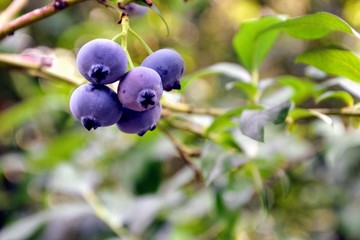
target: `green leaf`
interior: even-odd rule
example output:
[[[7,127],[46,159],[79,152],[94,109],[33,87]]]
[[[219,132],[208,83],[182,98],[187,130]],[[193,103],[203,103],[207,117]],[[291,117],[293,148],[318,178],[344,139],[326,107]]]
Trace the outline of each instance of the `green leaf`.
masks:
[[[273,25],[264,30],[263,34],[269,31],[280,30],[280,29],[286,31],[290,35],[296,38],[305,39],[316,39],[321,38],[327,35],[332,32],[337,31],[348,33],[360,38],[360,34],[354,30],[351,26],[342,19],[335,15],[325,12],[318,12],[318,13],[292,18],[282,22]]]
[[[71,204],[62,204],[55,207],[26,216],[23,216],[16,221],[4,227],[0,233],[0,239],[35,239],[31,236],[39,229],[44,225],[49,222],[54,220],[61,221],[74,221],[81,218],[86,214],[92,214],[92,209],[86,204],[78,203],[73,203]]]
[[[38,116],[49,110],[57,110],[63,108],[63,103],[67,101],[67,97],[60,95],[40,95],[38,96],[34,96],[31,98],[24,100],[18,104],[0,113],[0,136],[3,136],[8,133],[12,131],[26,122],[34,119]]]
[[[338,99],[344,102],[347,106],[352,107],[354,104],[354,100],[352,96],[352,95],[347,92],[343,91],[328,91],[316,98],[316,102],[318,103],[329,99]]]
[[[53,139],[42,151],[37,150],[36,152],[32,153],[29,157],[29,163],[32,168],[39,169],[49,169],[63,161],[70,161],[72,156],[83,146],[88,142],[89,138],[87,131],[83,129],[79,131],[74,131],[66,132]]]
[[[264,142],[264,128],[266,124],[271,123],[276,124],[280,124],[284,122],[289,112],[291,106],[291,102],[286,102],[281,104],[274,107],[263,110],[248,110],[243,112],[240,119],[240,129],[243,134],[257,141]]]
[[[235,126],[231,119],[236,116],[240,116],[242,112],[247,109],[259,109],[259,106],[251,105],[247,105],[249,106],[244,106],[232,109],[228,111],[222,115],[215,118],[211,125],[207,128],[205,134],[208,135],[215,132],[222,132],[227,129],[233,126]]]
[[[337,47],[331,46],[328,47],[307,51],[301,54],[296,58],[296,62],[300,63],[299,62],[311,65],[323,71],[333,75],[342,76],[357,82],[360,82],[360,61],[359,57],[352,52],[348,50],[339,48]]]
[[[316,94],[319,90],[316,89],[316,85],[313,83],[305,79],[300,78],[293,76],[283,76],[278,79],[278,82],[282,85],[287,86],[293,89],[292,101],[296,104],[300,104],[301,103],[310,97],[311,97]]]
[[[207,175],[206,185],[209,186],[216,178],[229,171],[232,169],[237,168],[247,163],[249,160],[247,157],[242,154],[228,152],[217,158],[215,163],[208,176]]]
[[[244,94],[245,94],[245,97],[249,99],[253,99],[255,95],[256,95],[258,91],[257,87],[254,83],[250,83],[238,81],[233,81],[226,85],[226,88],[229,89],[233,88],[238,89]]]
[[[225,132],[227,131],[223,132],[222,132],[212,139],[212,140],[220,145],[226,149],[234,150],[238,152],[243,152],[242,148],[241,147],[235,139],[233,135],[229,132]]]
[[[276,40],[279,34],[279,31],[269,31],[260,35],[259,33],[273,25],[284,20],[278,16],[269,16],[258,19],[249,21],[243,23],[238,31],[235,35],[233,39],[233,46],[236,53],[238,57],[241,62],[250,72],[254,71],[258,69],[272,47]]]

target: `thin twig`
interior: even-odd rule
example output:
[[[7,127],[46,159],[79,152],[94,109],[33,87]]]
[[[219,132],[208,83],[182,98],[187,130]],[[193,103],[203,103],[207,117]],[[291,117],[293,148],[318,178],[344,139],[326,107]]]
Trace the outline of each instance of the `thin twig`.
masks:
[[[205,183],[201,172],[198,168],[193,162],[191,158],[188,153],[187,149],[179,142],[177,140],[165,127],[159,126],[159,128],[168,138],[173,144],[177,150],[181,158],[185,163],[187,165],[193,170],[195,177],[196,181],[201,184]]]
[[[33,10],[9,22],[2,25],[0,25],[0,39],[2,39],[7,36],[12,34],[17,30],[38,21],[50,16],[70,6],[83,2],[88,0],[54,0],[53,2],[43,7],[36,9]]]
[[[0,15],[0,26],[8,22],[12,19],[27,5],[28,1],[29,0],[13,0],[10,4]]]

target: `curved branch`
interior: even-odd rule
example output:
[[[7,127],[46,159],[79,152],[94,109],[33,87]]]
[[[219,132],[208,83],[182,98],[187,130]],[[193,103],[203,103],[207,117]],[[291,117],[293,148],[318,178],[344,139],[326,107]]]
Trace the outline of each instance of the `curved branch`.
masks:
[[[54,0],[53,2],[43,7],[36,9],[33,10],[11,21],[0,26],[0,39],[2,39],[9,35],[11,35],[17,30],[54,14],[73,5],[77,4],[81,2],[88,1],[86,0]]]
[[[190,167],[194,173],[196,181],[203,186],[204,182],[203,176],[200,170],[193,162],[190,155],[189,154],[188,150],[168,131],[165,127],[159,126],[162,131],[168,138],[173,144],[174,146],[177,150],[179,154],[179,155],[186,165]]]

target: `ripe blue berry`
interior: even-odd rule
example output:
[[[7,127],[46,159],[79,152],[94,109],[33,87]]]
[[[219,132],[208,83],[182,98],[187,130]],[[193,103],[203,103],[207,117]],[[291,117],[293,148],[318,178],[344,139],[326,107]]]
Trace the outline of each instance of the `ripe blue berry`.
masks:
[[[161,49],[156,51],[145,58],[140,66],[148,67],[154,69],[160,76],[162,80],[163,88],[165,91],[169,91],[173,89],[181,89],[180,82],[180,78],[182,77],[184,70],[184,61],[179,53],[174,50],[170,49]]]
[[[131,17],[140,16],[146,14],[149,8],[148,7],[133,3],[129,3],[131,4],[128,4],[124,7],[123,12]]]
[[[161,79],[158,73],[152,69],[140,66],[132,69],[124,75],[120,82],[118,86],[118,97],[123,107],[136,111],[143,111],[149,109],[153,107],[159,102],[163,92]]]
[[[140,136],[144,135],[148,130],[153,130],[156,128],[156,124],[159,120],[161,115],[162,108],[160,103],[158,103],[152,108],[148,110],[139,112],[128,109],[123,109],[123,114],[119,121],[118,120],[117,126],[121,131],[126,133],[137,134]]]
[[[107,86],[89,83],[80,85],[80,86],[75,89],[70,98],[70,110],[72,114],[77,120],[81,122],[84,127],[88,130],[95,129],[99,127],[105,126],[109,126],[115,124],[120,118],[122,114],[122,107],[115,92]]]
[[[76,63],[79,70],[82,75],[89,81],[95,84],[107,84],[112,83],[120,79],[121,76],[126,73],[127,63],[127,59],[126,54],[122,47],[113,41],[106,39],[94,39],[81,47],[77,55]]]

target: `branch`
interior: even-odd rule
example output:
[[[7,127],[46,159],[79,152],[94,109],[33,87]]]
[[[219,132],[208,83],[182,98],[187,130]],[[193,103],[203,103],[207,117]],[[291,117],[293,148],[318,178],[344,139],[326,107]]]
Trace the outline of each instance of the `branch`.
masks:
[[[82,2],[87,1],[88,0],[54,0],[53,2],[41,8],[35,9],[30,12],[23,15],[11,21],[0,26],[0,39],[2,39],[6,36],[11,35],[17,30],[38,21],[55,14],[56,13],[71,6]]]
[[[177,140],[165,127],[161,127],[160,125],[160,130],[164,133],[173,144],[177,150],[181,158],[185,163],[188,166],[193,170],[195,177],[196,181],[201,184],[205,183],[201,172],[198,168],[193,162],[191,158],[188,150],[179,142]]]
[[[6,23],[12,19],[13,19],[16,14],[18,13],[27,5],[28,1],[29,0],[13,0],[10,4],[0,15],[0,26]]]

